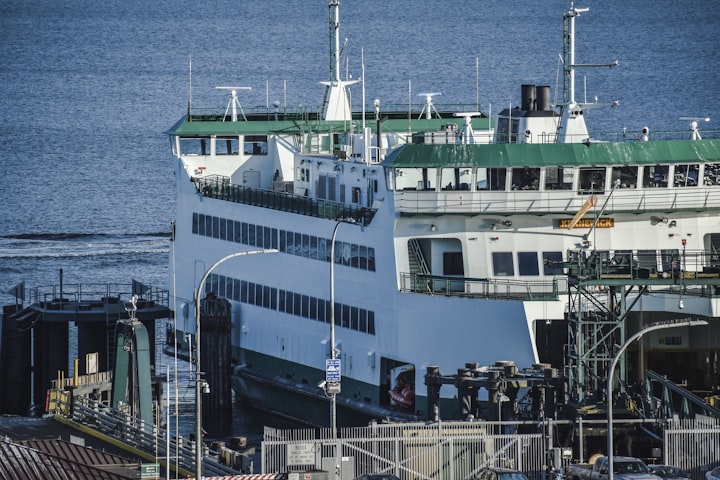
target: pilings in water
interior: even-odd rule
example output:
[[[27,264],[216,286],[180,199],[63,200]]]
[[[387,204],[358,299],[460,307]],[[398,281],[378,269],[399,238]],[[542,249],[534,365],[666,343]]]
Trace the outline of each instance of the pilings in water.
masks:
[[[0,362],[6,370],[0,376],[3,385],[11,386],[0,391],[0,413],[27,414],[29,409],[40,414],[45,407],[48,390],[59,377],[69,379],[71,373],[81,375],[112,371],[115,363],[115,338],[117,321],[127,317],[126,302],[134,298],[138,320],[144,324],[150,339],[155,339],[155,320],[172,317],[168,305],[168,292],[151,288],[134,281],[125,285],[108,284],[104,287],[77,285],[73,289],[61,284],[59,297],[57,287],[38,287],[31,290],[33,303],[26,305],[22,303],[3,307],[2,324],[0,332]],[[149,343],[151,363],[155,361],[155,341]],[[71,322],[76,327],[73,333],[68,329]],[[77,351],[75,358],[68,358],[71,351]],[[64,382],[61,387],[75,382]]]
[[[204,376],[210,387],[210,392],[204,395],[202,400],[203,414],[220,410],[230,410],[232,405],[231,370],[231,305],[228,300],[217,298],[212,293],[200,302],[201,348],[200,371],[204,372]]]
[[[32,319],[27,320],[20,315],[21,307],[17,305],[9,305],[3,307],[2,321],[0,323],[0,380],[0,413],[7,413],[17,415],[24,415],[28,413],[28,409],[31,403],[31,390],[29,384],[31,377],[32,356],[31,333],[28,327]]]

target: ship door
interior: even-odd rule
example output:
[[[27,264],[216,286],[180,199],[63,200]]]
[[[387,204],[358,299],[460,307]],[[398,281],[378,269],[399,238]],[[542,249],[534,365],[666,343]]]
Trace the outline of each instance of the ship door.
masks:
[[[380,404],[386,406],[392,406],[396,408],[413,412],[415,411],[415,365],[385,358],[381,358],[380,398]]]
[[[253,170],[249,171],[243,172],[243,186],[253,188],[260,188],[260,171]]]

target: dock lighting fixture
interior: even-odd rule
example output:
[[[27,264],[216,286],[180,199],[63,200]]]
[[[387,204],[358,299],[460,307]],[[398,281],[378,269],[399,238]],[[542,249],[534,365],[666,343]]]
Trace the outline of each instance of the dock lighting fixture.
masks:
[[[620,348],[613,359],[611,363],[607,378],[607,390],[606,394],[607,410],[607,447],[608,469],[608,480],[614,480],[614,466],[613,457],[614,453],[613,436],[613,377],[616,366],[622,354],[627,347],[636,340],[640,339],[645,333],[652,331],[671,328],[684,327],[691,327],[695,326],[708,325],[708,321],[702,320],[681,319],[668,322],[662,322],[649,325],[640,330],[628,339]]]
[[[196,397],[196,430],[195,435],[196,473],[195,478],[199,480],[202,479],[203,444],[202,413],[202,394],[210,394],[210,387],[207,381],[202,378],[203,372],[200,371],[201,334],[200,321],[200,313],[201,315],[200,303],[202,291],[209,276],[215,268],[225,261],[235,257],[249,255],[267,253],[275,253],[279,250],[273,249],[261,249],[256,250],[237,252],[223,257],[214,263],[205,273],[201,279],[195,293],[195,317],[196,322],[195,341],[195,358],[196,362],[195,379],[196,389],[195,393]]]

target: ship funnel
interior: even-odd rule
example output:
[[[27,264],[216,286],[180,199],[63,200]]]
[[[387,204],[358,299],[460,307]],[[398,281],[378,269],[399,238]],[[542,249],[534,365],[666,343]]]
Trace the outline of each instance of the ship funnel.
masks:
[[[550,86],[538,86],[536,90],[536,109],[539,111],[551,111],[551,90]]]
[[[535,85],[525,84],[521,86],[521,109],[524,111],[534,111],[536,102],[536,94]]]

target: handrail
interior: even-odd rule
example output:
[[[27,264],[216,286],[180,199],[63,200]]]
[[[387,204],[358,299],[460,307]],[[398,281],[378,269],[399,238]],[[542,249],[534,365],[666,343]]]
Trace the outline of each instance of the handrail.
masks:
[[[372,208],[364,207],[287,193],[248,187],[232,184],[229,177],[217,175],[210,175],[205,177],[196,177],[192,179],[199,193],[207,197],[282,211],[334,220],[339,218],[352,219],[365,226],[371,222],[377,210]]]
[[[38,286],[27,289],[30,303],[47,304],[57,300],[70,304],[92,303],[100,301],[113,301],[114,299],[131,298],[133,294],[137,294],[137,284],[123,284],[109,283],[107,284],[63,284],[62,291],[58,285]],[[151,287],[146,287],[139,297],[141,301],[150,302],[165,307],[169,307],[169,294],[168,290]]]
[[[85,396],[77,396],[71,399],[69,395],[55,395],[58,401],[54,409],[48,412],[82,425],[103,435],[114,439],[130,448],[141,451],[153,457],[163,466],[167,466],[168,452],[171,459],[170,468],[187,476],[195,470],[195,454],[196,442],[186,440],[181,436],[170,435],[170,453],[166,449],[167,428],[146,425],[141,419],[132,416]],[[234,475],[240,472],[215,460],[220,452],[204,447],[206,451],[203,460],[203,470],[212,475]],[[55,392],[63,393],[62,389]]]
[[[513,300],[526,300],[530,301],[551,300],[558,300],[561,293],[568,293],[565,289],[561,292],[558,279],[542,281],[527,281],[445,276],[427,275],[416,273],[400,273],[401,284],[399,289],[403,292],[418,293],[436,295]]]

